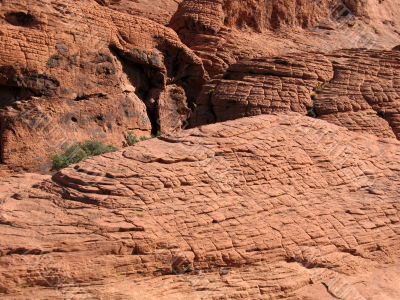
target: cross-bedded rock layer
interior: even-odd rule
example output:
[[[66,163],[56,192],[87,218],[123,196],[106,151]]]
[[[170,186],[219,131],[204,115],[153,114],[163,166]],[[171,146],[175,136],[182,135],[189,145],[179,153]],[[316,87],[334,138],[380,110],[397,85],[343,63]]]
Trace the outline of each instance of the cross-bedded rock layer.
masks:
[[[1,112],[0,116],[1,142],[1,161],[15,168],[42,168],[54,152],[59,151],[62,145],[91,138],[121,146],[129,130],[138,136],[149,135],[158,131],[168,132],[180,128],[189,116],[188,111],[202,85],[204,73],[201,61],[183,44],[172,30],[142,17],[121,13],[102,6],[91,0],[79,1],[61,1],[39,0],[33,6],[31,1],[5,1],[1,2],[0,71]]]
[[[292,52],[307,52],[311,51],[328,53],[334,50],[352,48],[384,49],[388,50],[399,44],[400,28],[400,13],[397,0],[374,1],[352,0],[323,0],[319,1],[307,0],[247,0],[243,1],[235,0],[184,0],[171,21],[170,26],[175,29],[185,44],[195,51],[203,60],[206,70],[214,77],[221,77],[230,66],[240,60],[286,54]]]
[[[244,60],[230,66],[222,79],[215,79],[205,86],[201,95],[198,99],[196,111],[192,118],[192,125],[196,125],[222,121],[253,115],[292,111],[319,118],[348,128],[355,131],[366,132],[385,137],[400,137],[400,55],[398,51],[385,51],[358,49],[337,51],[331,54],[309,53],[296,53],[279,57],[264,58]]]
[[[134,15],[142,16],[155,21],[161,24],[168,24],[173,14],[177,11],[178,5],[182,0],[95,0],[100,4],[108,7],[115,10]]]
[[[206,126],[148,141],[115,153],[91,159],[55,174],[54,179],[21,177],[2,182],[0,209],[0,292],[6,298],[23,298],[34,293],[38,297],[68,297],[166,299],[213,299],[230,298],[261,299],[298,297],[304,286],[323,284],[332,295],[338,295],[337,283],[344,279],[347,285],[354,276],[360,276],[378,265],[393,264],[399,261],[400,211],[399,200],[400,170],[400,143],[394,139],[384,139],[352,132],[326,122],[291,113],[287,115],[259,116]],[[362,296],[362,289],[351,292]]]

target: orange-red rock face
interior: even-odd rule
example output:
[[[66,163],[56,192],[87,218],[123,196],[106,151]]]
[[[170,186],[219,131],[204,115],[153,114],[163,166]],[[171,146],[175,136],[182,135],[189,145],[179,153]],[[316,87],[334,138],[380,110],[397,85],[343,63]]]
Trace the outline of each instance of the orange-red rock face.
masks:
[[[292,111],[318,118],[343,126],[355,131],[367,132],[384,137],[400,137],[400,59],[399,51],[383,51],[356,49],[354,50],[336,51],[330,54],[323,55],[319,53],[299,53],[278,57],[243,60],[231,65],[225,74],[223,79],[216,79],[204,87],[202,94],[198,99],[196,110],[192,118],[193,126],[228,120],[253,115]]]
[[[100,4],[108,7],[112,9],[133,15],[142,16],[155,21],[161,24],[168,24],[172,15],[178,10],[178,4],[183,0],[95,0]]]
[[[397,22],[400,12],[392,0],[379,5],[364,1],[261,1],[247,1],[246,5],[230,0],[213,0],[201,2],[186,0],[182,4],[170,23],[185,42],[202,58],[205,67],[214,80],[204,86],[191,119],[192,126],[233,119],[247,116],[277,112],[292,111],[323,119],[356,131],[363,131],[386,137],[399,137],[399,111],[400,107],[399,88],[399,55],[394,46],[399,42],[399,28]],[[356,48],[344,52],[341,48]]]
[[[260,32],[270,29],[281,29],[285,27],[294,27],[309,28],[319,25],[328,18],[345,17],[350,13],[359,16],[367,15],[366,8],[367,6],[365,1],[358,0],[354,1],[326,0],[317,1],[307,0],[221,0],[208,0],[204,1],[186,0],[182,4],[172,22],[182,25],[178,27],[183,27],[194,25],[191,29],[195,29],[201,32],[219,32],[223,26],[242,29],[248,28]],[[194,21],[203,26],[199,27],[191,23]]]
[[[345,300],[400,299],[398,284],[400,276],[400,142],[395,139],[400,137],[400,12],[398,0],[239,0],[40,0],[32,1],[2,0],[0,8],[0,299],[72,299],[341,299]],[[51,176],[31,173],[13,174],[23,169],[49,173],[50,157],[72,143],[93,139],[120,147],[126,146],[128,132],[143,137],[160,131],[164,134],[160,137],[73,165]]]
[[[244,58],[256,58],[302,51],[330,52],[337,49],[348,48],[390,49],[399,44],[399,25],[400,13],[397,0],[374,1],[352,0],[353,1],[327,0],[318,1],[306,0],[297,1],[291,0],[280,1],[252,0],[241,1],[231,0],[210,0],[204,1],[184,0],[171,21],[171,27],[177,31],[183,41],[193,49],[203,60],[205,66],[211,76],[222,76],[230,65]]]
[[[27,1],[6,1],[2,4],[0,70],[0,119],[1,161],[13,169],[48,170],[49,158],[68,144],[94,138],[121,148],[129,131],[139,136],[159,132],[172,132],[186,127],[266,113],[292,111],[318,117],[354,130],[362,130],[382,136],[395,136],[399,134],[398,105],[398,29],[397,20],[400,15],[392,0],[380,4],[358,1],[285,1],[248,0],[245,4],[235,0],[179,1],[159,0],[155,2],[141,1],[59,1],[40,0],[33,6]],[[339,48],[357,48],[361,47],[394,49],[390,52],[356,50],[346,54]],[[162,25],[168,23],[178,34]],[[204,68],[213,80],[208,82]]]
[[[371,271],[390,266],[390,270],[376,271],[397,276],[400,253],[400,208],[399,204],[400,164],[400,143],[394,139],[384,139],[352,132],[327,122],[291,113],[275,116],[259,116],[206,126],[140,143],[122,151],[91,159],[60,172],[52,178],[28,175],[3,179],[0,189],[0,293],[4,299],[23,298],[33,294],[39,299],[65,297],[71,298],[170,299],[242,299],[297,298],[314,290],[326,299],[350,290],[353,297],[391,296],[394,300],[399,293],[396,285],[390,286],[391,281],[374,281]],[[367,285],[356,285],[362,279]]]
[[[340,125],[359,132],[368,132],[379,136],[400,138],[400,53],[396,51],[368,51],[356,49],[334,53],[330,57],[333,66],[334,74],[330,81],[316,90],[314,104],[316,114],[318,118]]]
[[[202,84],[204,73],[201,62],[179,39],[172,30],[150,20],[117,12],[99,5],[93,1],[51,1],[41,0],[31,7],[31,1],[5,1],[0,8],[3,17],[1,27],[0,79],[1,103],[0,123],[1,129],[1,161],[15,168],[34,169],[46,166],[50,156],[67,144],[88,139],[96,139],[119,146],[123,145],[127,133],[131,131],[140,136],[161,130],[165,132],[176,130],[188,118],[187,113],[175,114],[176,98],[171,90],[178,91],[181,111],[188,110]],[[168,119],[169,115],[174,116],[173,120]]]

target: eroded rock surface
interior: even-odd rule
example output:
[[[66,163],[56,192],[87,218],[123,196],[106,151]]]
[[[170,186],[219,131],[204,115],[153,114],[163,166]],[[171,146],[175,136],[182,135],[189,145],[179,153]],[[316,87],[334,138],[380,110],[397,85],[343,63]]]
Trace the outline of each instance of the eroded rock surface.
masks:
[[[399,44],[400,26],[398,22],[400,15],[397,0],[374,1],[352,0],[324,0],[320,1],[304,0],[297,1],[293,0],[248,0],[244,1],[236,0],[210,0],[204,1],[184,0],[171,21],[171,27],[175,29],[183,41],[201,57],[208,72],[215,77],[219,77],[223,75],[230,65],[244,58],[256,58],[304,51],[327,52],[345,48],[391,49]]]
[[[32,5],[32,1],[2,1],[0,8],[1,19],[0,56],[0,93],[1,162],[14,168],[35,169],[45,166],[50,156],[61,149],[65,144],[88,139],[96,139],[119,146],[123,144],[129,130],[138,136],[149,135],[160,130],[167,132],[175,130],[189,117],[181,112],[189,109],[202,85],[204,73],[201,61],[190,49],[183,45],[172,30],[148,19],[115,11],[91,0],[79,1],[59,1],[41,0]],[[182,107],[179,112],[168,110]],[[158,106],[161,100],[163,110]]]
[[[248,116],[278,112],[297,112],[305,115],[313,106],[312,93],[315,88],[322,85],[333,77],[333,69],[331,61],[325,56],[317,53],[301,55],[297,54],[278,57],[243,60],[230,66],[223,79],[215,79],[205,86],[202,93],[197,102],[197,107],[192,119],[193,126],[210,123],[224,121]]]
[[[298,53],[277,57],[242,60],[230,66],[222,79],[215,79],[205,86],[201,95],[198,99],[196,111],[192,116],[192,126],[222,121],[248,116],[278,112],[292,111],[315,117],[320,118],[355,131],[372,133],[378,136],[400,138],[400,54],[396,51],[369,50],[363,49],[354,49],[336,51],[330,54],[312,53]]]
[[[400,166],[400,145],[398,141],[352,132],[324,121],[290,113],[286,115],[260,116],[200,127],[174,135],[146,141],[118,152],[90,159],[55,175],[52,180],[44,178],[34,181],[28,179],[14,179],[15,188],[6,180],[0,190],[7,190],[0,203],[0,292],[3,298],[23,298],[33,294],[40,298],[85,297],[131,299],[137,297],[144,299],[209,299],[232,298],[245,299],[294,298],[311,293],[303,288],[315,288],[327,295],[340,295],[337,286],[343,279],[349,285],[363,276],[373,283],[373,277],[366,276],[374,268],[388,266],[395,267],[400,257],[400,208],[399,204]],[[352,296],[368,297],[376,286],[375,282],[367,287],[357,284]],[[396,298],[396,286],[385,290]]]
[[[147,18],[155,21],[161,24],[168,24],[172,16],[178,9],[178,4],[183,0],[95,0],[100,4],[108,7],[112,9],[133,15],[143,16]]]
[[[369,132],[379,136],[394,137],[400,138],[400,53],[396,51],[370,51],[359,49],[353,49],[332,54],[330,58],[333,65],[334,75],[330,81],[316,89],[314,103],[316,115],[320,118],[356,131]]]

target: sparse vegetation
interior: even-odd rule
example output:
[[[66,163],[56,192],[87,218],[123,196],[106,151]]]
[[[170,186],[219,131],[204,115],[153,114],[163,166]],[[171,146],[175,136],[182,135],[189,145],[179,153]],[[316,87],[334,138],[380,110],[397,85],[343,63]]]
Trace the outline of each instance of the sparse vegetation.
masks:
[[[161,134],[158,132],[155,134],[150,135],[152,136],[143,136],[139,138],[135,137],[137,136],[132,133],[133,132],[128,132],[127,136],[126,137],[126,142],[127,146],[132,146],[136,144],[141,141],[145,141],[150,139],[158,137]]]
[[[112,152],[118,149],[113,146],[104,144],[98,141],[87,141],[83,143],[78,143],[71,146],[66,149],[63,154],[53,156],[52,163],[52,170],[59,170],[73,164],[77,163],[90,157]]]
[[[324,82],[316,86],[310,94],[310,98],[311,98],[313,102],[312,106],[309,110],[308,109],[307,116],[315,118],[319,117],[318,116],[315,107],[315,103],[318,99],[318,94],[321,93],[328,83],[326,82]]]
[[[128,132],[128,133],[126,137],[126,142],[128,146],[132,146],[139,142],[139,138],[138,140],[137,138],[132,132]]]

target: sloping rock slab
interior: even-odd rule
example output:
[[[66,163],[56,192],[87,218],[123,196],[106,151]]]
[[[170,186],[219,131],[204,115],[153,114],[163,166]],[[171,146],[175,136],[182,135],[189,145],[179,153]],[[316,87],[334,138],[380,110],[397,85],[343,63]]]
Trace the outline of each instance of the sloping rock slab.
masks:
[[[34,294],[37,299],[53,298],[186,299],[261,299],[298,297],[312,283],[322,285],[335,292],[335,283],[366,274],[375,267],[396,266],[400,257],[400,143],[394,139],[386,139],[354,133],[326,122],[290,113],[289,116],[275,115],[253,117],[201,127],[174,135],[142,142],[125,150],[91,159],[59,172],[51,179],[28,179],[11,193],[2,193],[0,209],[0,292],[5,299],[26,299]],[[9,185],[9,181],[3,181],[2,185]]]

